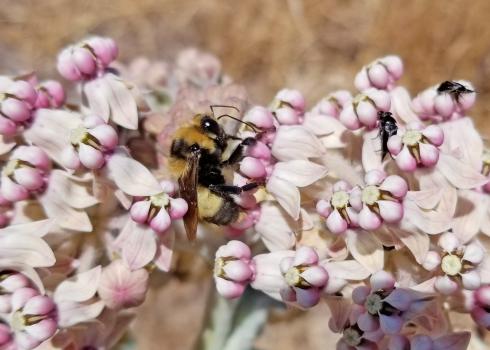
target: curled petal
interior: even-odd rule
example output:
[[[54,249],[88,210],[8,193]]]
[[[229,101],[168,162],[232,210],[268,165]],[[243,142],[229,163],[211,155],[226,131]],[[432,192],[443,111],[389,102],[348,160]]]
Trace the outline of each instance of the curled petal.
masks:
[[[29,193],[26,188],[15,183],[8,177],[4,176],[1,181],[0,190],[3,197],[9,201],[14,202],[26,199],[29,197]]]
[[[240,241],[236,240],[231,240],[226,245],[219,248],[216,254],[217,257],[234,257],[240,259],[251,259],[251,252],[249,247],[244,243]]]
[[[224,269],[226,276],[230,279],[237,282],[243,282],[249,279],[252,275],[252,271],[248,264],[240,260],[236,260],[234,261],[230,261],[225,264]]]
[[[79,144],[79,155],[80,161],[86,168],[91,169],[97,169],[101,168],[104,164],[104,156],[102,152],[90,146],[83,144]]]
[[[318,255],[314,249],[310,247],[306,246],[301,246],[296,252],[296,254],[293,262],[294,266],[307,265],[313,265],[318,263]]]
[[[69,146],[62,151],[61,158],[61,162],[66,168],[75,170],[76,169],[81,166],[80,165],[80,160],[78,154],[74,148],[70,146]]]
[[[151,202],[147,200],[142,200],[144,201],[139,201],[135,203],[131,206],[130,213],[132,219],[137,222],[141,224],[145,223],[148,217],[149,212],[151,204]]]
[[[380,189],[386,191],[390,192],[393,195],[398,198],[401,198],[406,197],[405,196],[408,191],[408,185],[406,181],[401,177],[397,175],[389,175],[383,182],[380,186]]]
[[[360,128],[361,124],[354,110],[354,107],[350,104],[344,108],[340,114],[339,119],[342,124],[346,127],[351,130],[356,130]]]
[[[360,213],[359,214],[359,225],[366,230],[375,230],[379,228],[381,226],[382,222],[378,215],[377,215],[370,210],[367,206],[364,206]]]
[[[350,193],[349,200],[350,203],[355,210],[359,211],[361,210],[363,206],[362,201],[362,191],[360,187],[359,186],[355,186]]]
[[[321,215],[326,218],[327,217],[331,214],[332,210],[330,203],[327,201],[322,199],[318,201],[316,205],[316,211]]]
[[[171,218],[175,220],[180,219],[185,215],[188,209],[188,205],[186,201],[184,199],[180,198],[175,198],[177,199],[170,199],[170,208],[169,213]]]
[[[371,288],[373,291],[384,290],[390,290],[394,288],[396,282],[393,276],[389,273],[385,271],[381,270],[372,275],[370,279]]]
[[[447,295],[454,293],[458,288],[458,284],[454,281],[450,279],[447,275],[437,277],[435,283],[435,288],[440,292]]]
[[[441,235],[438,242],[439,246],[447,252],[450,253],[460,246],[460,243],[456,235],[450,232],[448,232]]]
[[[380,200],[378,203],[380,214],[384,221],[391,223],[397,222],[401,220],[403,216],[403,206],[399,203],[394,201],[390,201]]]
[[[331,232],[335,234],[339,234],[345,232],[348,227],[348,224],[340,214],[337,210],[333,210],[330,214],[326,220],[326,224],[328,228]]]
[[[465,273],[461,274],[463,287],[466,289],[471,290],[475,290],[479,288],[481,284],[481,280],[480,275],[477,271],[473,270],[474,271],[469,271]]]
[[[16,311],[24,307],[29,300],[40,294],[35,289],[29,288],[22,288],[20,289],[19,289],[13,293],[11,301],[13,310]]]
[[[419,146],[421,162],[424,166],[429,167],[434,166],[437,162],[439,158],[439,150],[434,146],[430,144],[420,143]]]
[[[384,171],[376,169],[377,170],[372,170],[368,172],[365,176],[365,181],[367,185],[378,185],[383,182],[387,175]]]
[[[240,283],[229,281],[222,278],[216,277],[218,278],[215,278],[216,287],[219,294],[226,298],[231,299],[237,298],[241,296],[243,293],[245,289],[245,285],[244,285]]]
[[[296,301],[296,294],[294,289],[288,286],[289,287],[282,288],[280,291],[280,295],[283,301],[287,302],[291,302],[291,303]]]
[[[287,258],[282,259],[280,263],[280,269],[282,274],[286,274],[289,269],[293,266],[294,266],[294,258],[290,257],[285,257]]]
[[[388,72],[384,66],[380,64],[376,64],[367,69],[367,73],[370,81],[373,85],[374,87],[382,89],[387,87],[387,86],[389,82],[389,76]]]
[[[118,142],[118,136],[114,128],[106,124],[102,124],[104,125],[99,125],[94,128],[90,130],[90,134],[96,137],[97,139],[106,149],[111,150],[117,146]]]
[[[366,312],[362,314],[361,314],[357,322],[360,329],[365,332],[372,332],[378,329],[380,325],[377,318],[367,312]]]
[[[414,299],[413,295],[410,291],[405,289],[398,288],[394,290],[393,290],[388,297],[386,297],[384,301],[388,303],[392,306],[399,310],[404,311],[408,310],[412,303]]]
[[[416,160],[411,154],[408,148],[408,147],[405,146],[399,154],[397,155],[395,160],[398,166],[401,170],[411,172],[415,170],[417,166],[417,162]]]
[[[437,252],[433,251],[429,251],[425,259],[422,264],[422,265],[426,270],[431,271],[438,267],[439,266],[441,262],[441,258],[439,254]]]
[[[455,109],[455,106],[453,101],[451,95],[447,93],[443,93],[443,94],[436,96],[434,100],[434,104],[436,112],[442,116],[442,117],[447,118],[451,116]]]
[[[319,302],[320,298],[320,291],[316,288],[305,288],[307,289],[298,288],[294,287],[296,294],[297,303],[302,307],[305,308],[309,308],[315,305]]]
[[[355,303],[359,305],[364,305],[366,299],[371,292],[370,288],[366,286],[360,286],[356,288],[355,288],[352,293],[352,298],[354,302]]]
[[[17,169],[14,173],[14,178],[17,183],[22,186],[29,190],[33,191],[38,189],[42,187],[44,183],[44,179],[42,175],[39,170],[33,168],[29,168],[25,167],[27,168],[23,168]]]
[[[387,146],[390,153],[395,156],[399,154],[402,149],[403,145],[401,136],[399,135],[392,135],[388,140]]]
[[[150,227],[155,231],[159,233],[163,233],[165,231],[170,227],[171,221],[170,217],[167,211],[163,208],[161,209],[160,209],[157,215],[152,219],[150,223]]]
[[[41,342],[46,340],[53,336],[59,326],[55,320],[51,318],[47,318],[35,324],[26,327],[26,332],[31,336],[37,340]]]
[[[429,126],[425,128],[422,132],[423,136],[427,138],[430,142],[432,144],[436,146],[441,146],[444,140],[444,134],[441,128],[435,125],[429,125]]]
[[[43,315],[47,314],[50,312],[56,307],[52,299],[46,296],[38,295],[29,299],[23,309],[24,314]]]
[[[306,269],[301,275],[309,284],[315,287],[322,288],[325,286],[328,280],[328,274],[326,270],[322,267],[320,266],[313,266],[311,267]]]
[[[467,245],[464,252],[463,259],[464,260],[468,261],[476,265],[480,264],[483,260],[485,256],[485,253],[482,247],[478,244],[474,242],[471,242],[471,243]]]
[[[403,325],[403,319],[399,316],[394,315],[390,316],[385,315],[381,314],[380,317],[380,327],[382,331],[386,334],[397,334],[400,332]]]
[[[364,125],[369,128],[374,128],[376,125],[378,120],[377,113],[378,112],[375,106],[374,106],[369,102],[365,101],[361,101],[357,106],[355,110],[359,119],[360,122]]]

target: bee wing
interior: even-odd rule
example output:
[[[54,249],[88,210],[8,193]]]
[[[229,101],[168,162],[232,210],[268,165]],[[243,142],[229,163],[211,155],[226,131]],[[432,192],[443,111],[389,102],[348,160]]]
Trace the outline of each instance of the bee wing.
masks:
[[[187,236],[190,241],[193,241],[196,237],[198,218],[198,209],[197,186],[198,165],[200,156],[200,152],[194,152],[191,157],[187,159],[187,165],[183,174],[178,180],[179,186],[179,195],[188,203],[188,210],[183,218]]]

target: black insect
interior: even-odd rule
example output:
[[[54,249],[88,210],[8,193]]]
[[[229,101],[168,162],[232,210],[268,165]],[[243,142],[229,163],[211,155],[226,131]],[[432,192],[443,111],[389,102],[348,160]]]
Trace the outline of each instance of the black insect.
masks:
[[[469,89],[464,86],[464,85],[454,81],[443,81],[445,82],[441,83],[437,89],[438,94],[439,93],[447,93],[451,94],[454,98],[456,102],[459,102],[459,99],[463,93],[464,94],[474,92],[474,90]]]
[[[387,144],[390,137],[397,134],[398,127],[396,121],[390,112],[378,111],[379,127],[379,134],[377,134],[381,137],[382,151],[382,162],[388,152]]]

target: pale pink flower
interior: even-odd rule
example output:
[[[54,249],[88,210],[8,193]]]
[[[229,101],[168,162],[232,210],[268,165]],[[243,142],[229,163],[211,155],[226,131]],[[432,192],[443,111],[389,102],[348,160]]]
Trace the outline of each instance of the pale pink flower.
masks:
[[[328,95],[321,100],[312,108],[311,112],[317,114],[338,118],[340,114],[344,107],[348,105],[352,100],[352,96],[350,92],[346,90],[338,90]]]
[[[471,83],[461,80],[455,82],[463,85],[467,89],[472,91],[470,92],[456,94],[448,92],[437,92],[439,85],[434,86],[422,92],[413,99],[412,104],[414,110],[422,120],[431,120],[435,122],[440,122],[458,118],[464,117],[467,110],[468,110],[474,105],[476,98],[476,93]]]
[[[9,201],[14,202],[26,199],[33,193],[39,193],[44,189],[48,178],[48,174],[51,167],[51,162],[45,152],[40,148],[33,146],[20,146],[12,153],[10,159],[2,170],[2,175],[0,191],[3,197]]]
[[[12,295],[17,289],[24,288],[30,286],[30,282],[28,278],[23,274],[12,270],[5,270],[0,273],[0,313],[9,313],[11,310],[11,301]]]
[[[425,127],[423,124],[415,122],[407,125],[407,129],[397,134],[390,137],[388,141],[388,149],[395,158],[396,163],[401,170],[410,172],[415,170],[418,166],[425,167],[431,167],[435,165],[439,158],[439,147],[444,141],[444,133],[438,126],[432,125]]]
[[[46,296],[40,294],[37,290],[30,288],[20,288],[13,293],[11,299],[11,308],[9,318],[9,322],[12,332],[12,341],[19,349],[32,349],[36,347],[44,341],[52,337],[58,328],[58,324],[56,318],[56,306],[52,299]]]
[[[241,296],[250,280],[253,279],[254,272],[254,268],[251,262],[251,253],[250,249],[247,245],[240,241],[233,240],[222,246],[216,251],[216,255],[214,267],[214,277],[217,289],[220,294],[225,297],[231,299]]]
[[[1,115],[0,118],[0,134],[5,135],[14,135],[18,127],[28,122],[32,117],[33,110],[34,110],[37,97],[37,93],[33,86],[27,82],[22,80],[17,80],[15,81],[10,81],[5,88],[6,89],[1,91],[0,106]]]
[[[291,107],[299,115],[303,114],[305,110],[305,106],[306,104],[305,99],[301,92],[297,90],[291,89],[283,89],[278,92],[275,97],[275,100],[278,101],[279,108],[285,105]]]
[[[131,217],[135,222],[149,225],[156,233],[163,233],[170,227],[171,221],[181,219],[187,211],[188,207],[187,203],[181,198],[171,198],[168,193],[163,192],[158,194],[143,198],[134,202],[130,210]]]
[[[328,228],[332,233],[337,234],[343,233],[350,227],[357,227],[358,214],[352,207],[349,201],[351,186],[344,181],[339,181],[333,185],[333,192],[329,200],[321,200],[317,202],[316,207],[317,212],[322,216],[326,218],[326,224]]]
[[[381,329],[384,334],[398,334],[401,330],[404,323],[403,312],[409,310],[414,298],[413,294],[408,290],[395,287],[395,278],[389,273],[381,270],[370,277],[370,287],[366,286],[361,286],[354,289],[352,296],[354,303],[363,307],[364,311],[359,317],[357,322],[361,330],[367,332],[372,332]]]
[[[322,289],[326,286],[329,277],[327,271],[319,264],[319,259],[318,255],[314,249],[306,246],[301,246],[295,253],[295,257],[286,257],[281,260],[280,265],[281,272],[287,285],[280,289],[280,295],[285,302],[293,303],[295,302],[300,306],[304,308],[309,308],[315,305],[319,302]]]
[[[351,130],[356,130],[364,126],[369,129],[372,129],[376,127],[378,122],[378,112],[382,110],[386,112],[390,110],[391,104],[389,93],[383,90],[378,90],[374,88],[370,88],[355,96],[351,103],[345,106],[340,114],[339,119],[344,126]]]
[[[115,60],[118,54],[118,48],[116,44],[111,38],[97,37],[90,37],[66,48],[59,54],[58,58],[57,67],[60,74],[66,79],[75,81],[92,79],[98,73],[106,68],[111,62]]]
[[[97,292],[108,308],[114,309],[127,308],[139,306],[145,299],[148,286],[148,281],[149,275],[146,269],[130,270],[122,260],[115,260],[108,265],[103,269]]]
[[[387,174],[380,170],[372,170],[365,175],[365,181],[366,185],[363,187],[356,186],[351,192],[349,201],[353,208],[359,212],[358,223],[361,228],[368,230],[374,230],[380,227],[383,222],[391,223],[395,223],[401,220],[404,212],[402,202],[408,190],[408,186],[405,180],[397,175],[393,175],[387,176]]]
[[[52,80],[42,82],[38,87],[37,85],[37,99],[35,105],[36,108],[57,108],[63,105],[65,101],[65,92],[63,87],[58,81]]]
[[[461,287],[465,289],[472,290],[479,288],[482,282],[483,276],[481,271],[485,257],[485,250],[478,241],[471,241],[466,244],[462,244],[454,233],[450,232],[446,232],[440,236],[438,244],[441,249],[439,254],[433,251],[429,252],[426,259],[423,264],[425,269],[442,272],[436,278],[434,286],[436,290],[444,294],[451,294],[457,291]]]
[[[89,169],[98,169],[104,166],[105,162],[105,156],[113,151],[118,143],[118,136],[113,127],[107,124],[100,118],[96,116],[87,116],[84,120],[82,125],[70,131],[70,143],[72,144],[66,147],[62,154],[62,162],[68,169],[77,169],[82,165]]]
[[[363,67],[361,71],[356,75],[354,83],[358,90],[363,91],[372,87],[379,89],[384,89],[389,90],[393,89],[397,80],[400,79],[403,73],[403,64],[400,58],[394,55],[390,55],[376,60],[369,64]]]

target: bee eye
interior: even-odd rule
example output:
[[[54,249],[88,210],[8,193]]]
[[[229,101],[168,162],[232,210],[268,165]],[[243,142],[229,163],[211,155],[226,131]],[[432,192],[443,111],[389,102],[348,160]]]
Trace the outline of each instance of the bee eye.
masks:
[[[191,152],[195,152],[199,150],[200,148],[198,144],[195,144],[191,145],[189,149]]]
[[[218,123],[214,120],[208,117],[205,118],[204,117],[201,123],[201,128],[205,131],[219,136],[220,130]]]

